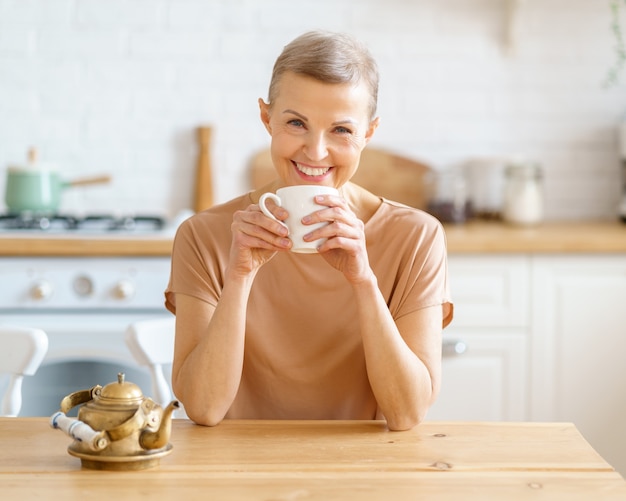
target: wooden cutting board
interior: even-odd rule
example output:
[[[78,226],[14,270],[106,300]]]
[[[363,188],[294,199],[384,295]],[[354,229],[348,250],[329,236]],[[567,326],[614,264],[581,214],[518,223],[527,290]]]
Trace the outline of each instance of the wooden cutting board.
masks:
[[[368,147],[362,153],[359,168],[351,180],[379,196],[417,208],[426,209],[428,203],[433,170],[427,165],[416,160],[401,156],[385,150]],[[264,149],[254,156],[251,163],[250,180],[253,188],[257,189],[274,180],[276,176],[269,149]]]

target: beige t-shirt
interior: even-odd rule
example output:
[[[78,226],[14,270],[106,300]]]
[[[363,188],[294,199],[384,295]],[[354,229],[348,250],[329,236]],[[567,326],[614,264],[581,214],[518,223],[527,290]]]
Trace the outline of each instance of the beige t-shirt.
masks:
[[[352,289],[342,274],[330,266],[320,255],[279,252],[259,270],[253,284],[248,304],[243,371],[240,387],[226,418],[289,419],[374,419],[377,414],[377,405],[368,380]],[[446,242],[443,228],[435,218],[422,211],[385,200],[364,227],[370,264],[377,277],[379,286],[394,319],[428,306],[442,305],[444,327],[452,320],[453,310],[448,291]],[[167,308],[175,314],[175,294],[186,294],[215,305],[219,301],[231,243],[231,224],[234,211],[247,208],[251,202],[250,195],[245,195],[197,214],[181,224],[174,242],[170,283],[165,292]]]

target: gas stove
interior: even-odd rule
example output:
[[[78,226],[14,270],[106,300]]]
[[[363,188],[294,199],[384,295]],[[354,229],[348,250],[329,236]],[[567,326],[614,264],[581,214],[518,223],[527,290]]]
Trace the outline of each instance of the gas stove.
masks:
[[[0,215],[0,231],[38,232],[59,233],[133,233],[158,232],[164,229],[166,222],[164,217],[152,215],[126,215],[118,216],[110,214],[95,214],[80,216],[61,214],[41,214],[23,213],[17,214],[7,213]]]
[[[67,214],[38,214],[24,213],[20,214],[0,213],[0,239],[13,238],[43,239],[120,240],[136,239],[141,240],[148,239],[153,240],[172,239],[180,223],[194,213],[184,209],[171,219],[155,214],[89,214],[85,215]]]
[[[125,331],[130,323],[143,319],[172,318],[164,306],[164,291],[167,286],[171,264],[169,255],[74,255],[3,255],[0,251],[0,323],[39,327],[49,335],[49,348],[42,367],[23,387],[25,415],[51,415],[58,407],[60,399],[73,391],[106,381],[118,372],[125,372],[129,379],[147,391],[152,386],[149,372],[137,365],[125,344]],[[71,214],[0,214],[0,250],[5,240],[95,240],[119,240],[123,242],[146,240],[171,240],[179,224],[192,214],[188,211],[183,211],[170,220],[157,215]],[[29,401],[38,403],[29,408]]]

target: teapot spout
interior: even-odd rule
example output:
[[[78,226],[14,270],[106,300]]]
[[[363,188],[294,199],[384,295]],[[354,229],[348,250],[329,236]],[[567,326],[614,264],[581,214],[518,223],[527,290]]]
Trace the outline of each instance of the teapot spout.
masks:
[[[181,406],[178,401],[174,400],[164,409],[160,426],[154,433],[146,430],[141,433],[140,440],[140,444],[143,449],[148,450],[158,449],[166,446],[169,440],[171,432],[172,413]]]

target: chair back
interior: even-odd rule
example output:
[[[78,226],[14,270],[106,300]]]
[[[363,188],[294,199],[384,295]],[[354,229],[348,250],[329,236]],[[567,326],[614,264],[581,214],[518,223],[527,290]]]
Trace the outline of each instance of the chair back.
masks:
[[[22,384],[24,376],[33,376],[40,366],[48,350],[48,335],[41,329],[17,326],[0,326],[0,373],[8,374],[10,377],[8,385],[3,395],[0,410],[0,416],[14,417],[19,414],[22,404]]]
[[[152,384],[152,398],[161,405],[166,406],[172,400],[173,396],[170,384],[165,376],[163,365],[172,364],[174,351],[175,321],[174,317],[141,320],[131,323],[128,327],[125,334],[125,342],[135,360],[139,365],[147,367],[150,373]]]

